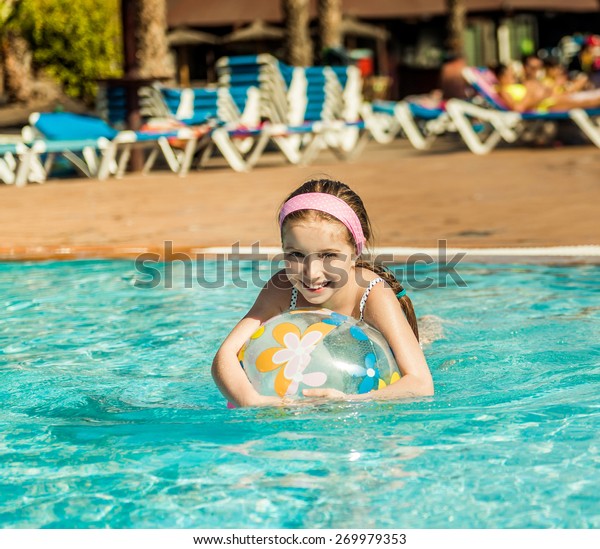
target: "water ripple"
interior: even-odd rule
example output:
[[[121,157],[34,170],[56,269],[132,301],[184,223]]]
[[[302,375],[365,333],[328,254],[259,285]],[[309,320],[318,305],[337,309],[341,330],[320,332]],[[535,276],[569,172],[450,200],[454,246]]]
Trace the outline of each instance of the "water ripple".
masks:
[[[468,286],[410,290],[418,314],[439,316],[445,335],[425,348],[436,384],[436,397],[398,403],[332,403],[287,409],[227,410],[210,377],[210,363],[219,343],[254,300],[259,288],[238,289],[231,280],[221,288],[186,287],[184,273],[175,269],[173,288],[139,289],[132,285],[136,270],[127,260],[0,264],[0,527],[139,527],[383,528],[401,525],[412,528],[522,528],[527,527],[600,528],[600,499],[593,481],[600,473],[600,424],[599,267],[575,267],[462,265],[460,273]],[[269,274],[267,267],[242,263],[241,274],[248,279],[255,273]],[[211,263],[204,274],[209,281],[219,274]],[[419,269],[422,275],[435,274],[434,265]]]

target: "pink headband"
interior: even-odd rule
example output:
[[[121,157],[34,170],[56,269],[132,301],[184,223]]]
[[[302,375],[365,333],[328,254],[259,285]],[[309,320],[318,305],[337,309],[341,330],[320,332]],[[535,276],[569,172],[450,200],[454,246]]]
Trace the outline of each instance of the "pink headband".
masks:
[[[365,242],[365,238],[359,218],[351,207],[343,200],[327,193],[320,193],[316,192],[297,195],[285,202],[280,211],[279,220],[280,227],[282,226],[285,219],[291,213],[301,210],[315,210],[324,212],[331,215],[343,223],[349,230],[354,240],[356,247],[357,255],[361,254]]]

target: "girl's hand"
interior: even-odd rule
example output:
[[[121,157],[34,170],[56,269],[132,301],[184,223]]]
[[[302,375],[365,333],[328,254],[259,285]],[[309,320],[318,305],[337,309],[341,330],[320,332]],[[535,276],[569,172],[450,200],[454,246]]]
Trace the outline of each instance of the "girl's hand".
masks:
[[[314,398],[320,398],[332,400],[343,400],[347,398],[346,394],[338,390],[334,389],[326,389],[304,389],[302,392],[305,397]]]
[[[299,400],[287,397],[269,396],[259,395],[248,404],[251,407],[282,407],[297,406],[300,402]]]

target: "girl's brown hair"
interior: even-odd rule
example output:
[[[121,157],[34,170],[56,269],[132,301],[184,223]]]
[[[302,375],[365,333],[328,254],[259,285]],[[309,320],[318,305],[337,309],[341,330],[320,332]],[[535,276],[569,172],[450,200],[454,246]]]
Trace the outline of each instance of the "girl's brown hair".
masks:
[[[320,178],[307,181],[287,197],[284,203],[295,196],[308,193],[323,193],[330,194],[346,202],[356,214],[361,224],[367,246],[372,249],[372,227],[365,208],[360,197],[345,184],[328,178]],[[403,292],[404,288],[389,269],[381,264],[359,257],[355,266],[369,269],[385,280],[395,294]],[[404,293],[398,300],[409,324],[418,340],[419,336],[416,315],[410,298]],[[290,213],[284,221],[302,220],[308,215],[305,209]],[[325,212],[313,210],[310,215],[329,221],[340,222],[337,218]],[[346,229],[348,241],[354,248],[355,244],[350,231]]]

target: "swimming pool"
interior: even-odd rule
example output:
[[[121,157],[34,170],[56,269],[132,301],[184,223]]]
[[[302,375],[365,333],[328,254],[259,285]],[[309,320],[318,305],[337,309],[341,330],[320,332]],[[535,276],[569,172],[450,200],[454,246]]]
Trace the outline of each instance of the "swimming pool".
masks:
[[[229,410],[211,380],[209,367],[217,345],[254,299],[257,289],[184,287],[140,289],[133,286],[134,268],[129,260],[0,264],[0,527],[208,528],[212,527],[457,528],[600,527],[600,342],[600,267],[501,266],[459,265],[466,286],[409,291],[419,315],[434,314],[442,318],[446,335],[425,350],[436,384],[436,397],[403,403],[334,403],[304,408]],[[242,263],[242,272],[249,276],[253,266]]]

